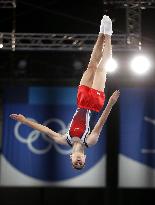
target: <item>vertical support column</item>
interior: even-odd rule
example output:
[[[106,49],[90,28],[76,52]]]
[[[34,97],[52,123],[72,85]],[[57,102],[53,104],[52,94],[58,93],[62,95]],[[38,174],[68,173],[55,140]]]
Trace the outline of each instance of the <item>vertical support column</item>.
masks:
[[[12,26],[12,51],[15,51],[15,46],[16,40],[15,36],[16,28],[16,0],[13,0],[13,13]]]
[[[2,138],[2,126],[3,122],[2,117],[3,116],[2,109],[2,89],[0,86],[0,148],[1,150]]]
[[[141,48],[141,8],[141,1],[139,0],[140,1],[131,0],[127,0],[127,3],[125,4],[126,8],[126,22],[127,40],[127,47],[131,47],[134,48],[134,47],[140,50]]]
[[[107,174],[106,179],[106,188],[105,201],[105,205],[117,205],[118,203],[118,154],[119,134],[119,103],[117,102],[114,106],[108,118],[107,125],[107,163],[106,170]],[[109,91],[107,94],[107,98],[108,100],[114,90],[118,87],[118,82],[113,81],[113,84],[109,85],[108,89]]]

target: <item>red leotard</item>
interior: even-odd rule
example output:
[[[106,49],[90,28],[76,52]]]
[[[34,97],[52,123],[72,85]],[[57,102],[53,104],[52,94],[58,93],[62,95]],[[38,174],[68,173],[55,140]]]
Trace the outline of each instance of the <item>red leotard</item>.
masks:
[[[72,146],[72,142],[73,143],[75,138],[81,139],[79,140],[87,146],[86,139],[88,135],[90,132],[90,128],[89,124],[91,111],[86,109],[78,108],[75,113],[71,122],[68,133],[67,134],[66,141],[67,139],[68,144]]]

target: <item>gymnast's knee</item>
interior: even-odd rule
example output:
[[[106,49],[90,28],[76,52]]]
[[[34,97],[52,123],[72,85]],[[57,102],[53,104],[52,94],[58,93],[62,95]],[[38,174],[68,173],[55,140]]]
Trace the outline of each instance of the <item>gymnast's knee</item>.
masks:
[[[97,69],[97,63],[90,63],[92,64],[88,64],[88,68],[86,69],[92,70],[94,73]]]

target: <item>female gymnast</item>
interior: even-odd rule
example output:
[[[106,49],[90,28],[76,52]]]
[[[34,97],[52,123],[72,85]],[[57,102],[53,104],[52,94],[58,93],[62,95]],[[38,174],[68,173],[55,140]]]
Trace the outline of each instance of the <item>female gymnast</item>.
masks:
[[[11,114],[10,117],[15,120],[19,121],[24,124],[32,128],[44,133],[54,140],[57,143],[65,145],[70,145],[72,148],[72,153],[70,156],[72,162],[72,166],[76,169],[80,169],[84,168],[86,156],[84,152],[86,147],[90,147],[96,144],[103,126],[113,106],[117,101],[120,94],[119,90],[117,90],[113,93],[108,102],[107,105],[93,129],[90,132],[90,113],[93,111],[99,112],[102,108],[104,104],[105,98],[104,90],[105,86],[106,78],[106,63],[112,56],[111,36],[113,32],[112,29],[112,22],[109,16],[104,15],[101,21],[100,30],[98,37],[93,49],[91,56],[90,61],[86,70],[83,75],[78,88],[77,99],[77,109],[71,121],[69,129],[67,133],[63,135],[55,132],[47,127],[37,123],[29,120],[21,114]]]

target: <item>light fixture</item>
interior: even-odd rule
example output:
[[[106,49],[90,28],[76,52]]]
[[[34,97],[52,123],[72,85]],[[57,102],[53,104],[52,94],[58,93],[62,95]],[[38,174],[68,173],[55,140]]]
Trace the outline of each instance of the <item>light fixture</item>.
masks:
[[[142,55],[138,55],[140,56],[136,56],[131,62],[131,67],[132,71],[138,74],[142,74],[146,73],[149,69],[151,65],[150,61],[149,60],[146,56]]]
[[[118,66],[118,65],[115,59],[114,58],[110,58],[107,62],[106,65],[106,69],[108,73],[112,73],[112,72],[116,71],[116,70]]]
[[[0,48],[3,48],[3,35],[4,34],[0,33]]]

